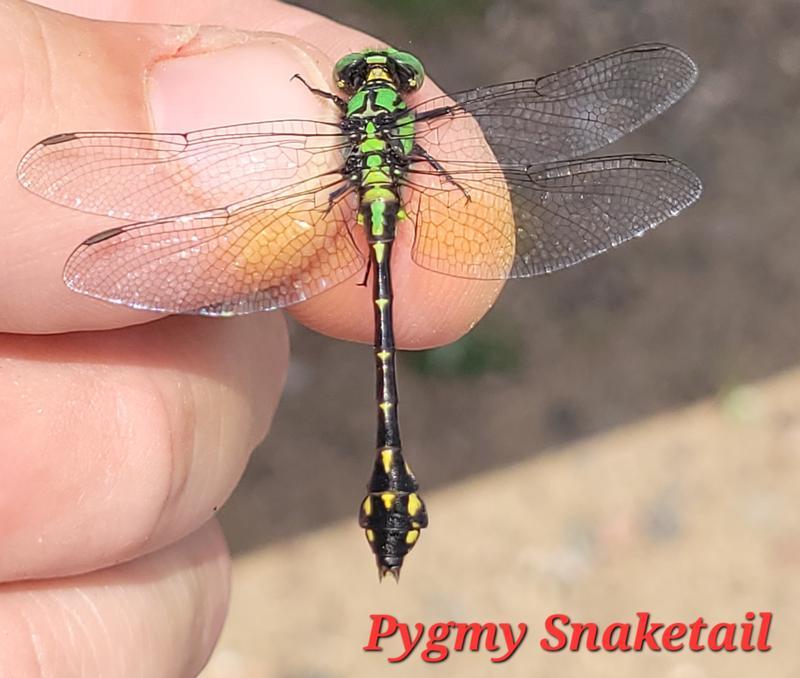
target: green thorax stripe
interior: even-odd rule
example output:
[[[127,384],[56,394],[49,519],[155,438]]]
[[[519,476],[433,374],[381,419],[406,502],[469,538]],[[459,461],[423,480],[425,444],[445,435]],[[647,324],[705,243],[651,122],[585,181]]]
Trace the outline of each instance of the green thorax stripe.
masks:
[[[399,110],[405,110],[407,106],[391,83],[383,82],[377,85],[366,86],[354,93],[347,104],[346,117],[372,117],[381,112],[393,113]]]
[[[364,120],[363,133],[358,142],[358,150],[364,159],[360,173],[361,219],[372,237],[382,241],[393,238],[395,223],[399,209],[399,197],[396,190],[396,179],[393,175],[393,167],[388,158],[391,137],[386,137],[386,133],[401,138],[403,151],[409,154],[413,145],[413,114],[402,114],[394,128],[387,133],[379,131],[373,119],[380,113],[394,114],[407,111],[407,106],[392,83],[380,81],[367,84],[354,94],[348,102],[346,117]]]

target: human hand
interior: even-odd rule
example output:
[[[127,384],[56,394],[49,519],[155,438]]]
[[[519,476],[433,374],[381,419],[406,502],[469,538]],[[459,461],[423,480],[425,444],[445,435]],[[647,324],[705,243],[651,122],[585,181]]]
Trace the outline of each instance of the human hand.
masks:
[[[243,121],[331,115],[330,107],[289,79],[297,71],[316,86],[327,86],[333,61],[346,52],[376,43],[363,35],[306,12],[267,1],[240,3],[234,8],[212,1],[160,3],[50,0],[51,6],[108,20],[171,23],[178,26],[96,22],[54,12],[17,0],[0,4],[0,23],[4,103],[0,111],[0,187],[6,212],[1,253],[0,366],[0,580],[9,582],[0,587],[0,668],[14,677],[32,675],[164,676],[195,675],[208,657],[223,622],[228,592],[228,554],[213,514],[234,488],[251,450],[265,434],[279,397],[287,365],[287,340],[280,313],[220,320],[158,316],[102,303],[70,292],[60,278],[68,253],[84,238],[117,222],[69,211],[28,194],[15,183],[15,164],[30,145],[53,133],[93,129],[178,131]],[[397,248],[395,325],[398,345],[415,348],[448,342],[465,332],[494,300],[499,284],[445,278],[411,267],[407,240]],[[337,337],[365,341],[373,334],[369,291],[346,283],[290,310],[303,323]],[[185,27],[195,24],[225,24],[230,30]],[[238,29],[276,31],[260,37]],[[438,93],[431,85],[422,96]]]

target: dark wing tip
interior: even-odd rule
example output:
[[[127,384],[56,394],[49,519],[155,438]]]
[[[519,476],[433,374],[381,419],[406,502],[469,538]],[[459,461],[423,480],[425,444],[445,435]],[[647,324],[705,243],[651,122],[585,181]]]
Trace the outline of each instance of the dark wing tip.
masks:
[[[668,57],[672,60],[674,67],[680,67],[683,72],[683,76],[681,80],[681,86],[676,92],[676,96],[672,103],[683,96],[697,81],[699,74],[699,69],[696,63],[684,50],[669,43],[649,42],[627,47],[595,59],[600,60],[619,55],[636,53],[649,54],[656,54],[660,53]]]
[[[86,248],[117,236],[126,231],[126,226],[117,226],[99,232],[91,236],[85,240],[71,253],[66,262],[62,273],[62,277],[67,287],[74,291],[86,294],[107,300],[105,297],[95,295],[86,291],[84,282],[81,275],[77,261]]]
[[[27,151],[20,160],[17,167],[17,177],[20,183],[27,189],[37,194],[41,195],[42,191],[33,187],[31,180],[27,175],[28,169],[40,159],[42,154],[45,153],[44,148],[74,141],[79,138],[78,133],[60,133],[46,138],[38,142]]]
[[[39,146],[47,146],[70,142],[78,139],[77,133],[59,133],[46,138],[39,142]]]
[[[682,62],[688,72],[686,90],[690,89],[698,79],[699,73],[699,68],[691,56],[681,49],[675,46],[664,44],[663,49],[670,51]]]
[[[97,233],[84,240],[81,246],[90,246],[114,237],[122,233],[126,230],[126,226],[117,226]]]
[[[641,155],[642,160],[648,161],[659,162],[671,167],[676,175],[684,179],[686,183],[686,188],[685,201],[681,208],[682,209],[689,206],[697,201],[701,196],[703,189],[702,179],[685,163],[670,156],[658,154]]]

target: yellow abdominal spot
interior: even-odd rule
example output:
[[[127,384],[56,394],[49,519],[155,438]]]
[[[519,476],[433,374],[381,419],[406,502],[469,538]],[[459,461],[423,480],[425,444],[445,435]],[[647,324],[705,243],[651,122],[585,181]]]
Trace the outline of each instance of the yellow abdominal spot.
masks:
[[[406,543],[410,545],[415,543],[419,536],[419,530],[410,530],[406,535],[405,539]]]
[[[411,493],[408,499],[408,513],[412,516],[416,515],[422,506],[422,503],[417,494]]]
[[[372,504],[371,497],[367,496],[364,501],[362,505],[363,510],[366,516],[370,516],[372,513]]]
[[[381,494],[381,498],[387,510],[391,509],[395,499],[395,494],[390,492]]]
[[[366,532],[366,536],[369,542],[373,542],[375,537],[374,538],[374,533],[372,529],[367,529]]]
[[[384,471],[388,474],[391,468],[393,453],[391,449],[385,449],[381,451],[381,455]]]

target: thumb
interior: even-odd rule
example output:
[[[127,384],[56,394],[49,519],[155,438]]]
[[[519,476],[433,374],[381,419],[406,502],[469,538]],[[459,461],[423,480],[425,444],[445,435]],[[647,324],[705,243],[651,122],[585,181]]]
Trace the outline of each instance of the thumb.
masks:
[[[53,134],[86,130],[180,132],[235,123],[293,118],[331,121],[336,115],[335,107],[290,78],[298,72],[312,86],[329,91],[332,60],[299,38],[284,34],[251,32],[229,28],[101,22],[62,14],[17,0],[0,0],[0,54],[6,111],[0,123],[0,195],[11,218],[7,222],[0,251],[0,331],[53,332],[108,328],[147,321],[154,315],[107,304],[71,292],[63,285],[61,271],[68,254],[85,238],[120,222],[71,212],[25,193],[13,182],[15,163],[32,144]],[[413,233],[408,228],[395,249],[395,326],[398,346],[420,347],[447,343],[467,331],[488,309],[502,286],[499,281],[472,280],[442,276],[412,265],[410,251]],[[299,321],[322,332],[347,339],[367,340],[373,332],[369,289],[345,282],[291,309]],[[352,39],[351,30],[325,22],[325,46]],[[304,24],[300,34],[316,40],[322,24]],[[428,79],[422,97],[436,96],[440,91]]]
[[[21,190],[15,179],[17,161],[31,145],[53,134],[83,130],[180,131],[255,120],[314,117],[323,120],[335,113],[329,105],[289,78],[299,72],[311,85],[327,89],[331,63],[299,40],[289,36],[214,27],[170,26],[92,21],[14,0],[0,3],[0,75],[5,100],[0,108],[0,198],[7,214],[0,251],[0,331],[56,332],[117,326],[152,319],[149,314],[109,306],[70,292],[63,284],[61,273],[67,254],[87,236],[120,222],[67,210]]]

